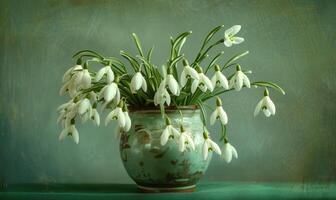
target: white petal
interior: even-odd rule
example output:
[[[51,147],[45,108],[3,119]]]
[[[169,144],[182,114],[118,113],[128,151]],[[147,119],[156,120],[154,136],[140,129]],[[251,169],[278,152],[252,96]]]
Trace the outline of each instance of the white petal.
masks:
[[[112,84],[108,85],[104,92],[104,100],[108,102],[112,100],[115,96],[116,95],[116,91],[117,87],[115,83],[110,83]]]
[[[243,78],[244,78],[242,73],[241,71],[237,71],[237,73],[235,83],[235,89],[236,91],[240,91],[242,89],[243,83]]]
[[[167,142],[169,138],[170,134],[168,128],[166,127],[163,132],[161,136],[160,141],[161,145],[164,146]]]
[[[220,81],[221,86],[225,89],[229,89],[228,82],[227,78],[221,73],[219,71],[216,75],[218,80]]]
[[[191,92],[194,93],[195,93],[196,90],[199,84],[199,80],[195,79],[192,84],[191,88]]]
[[[211,79],[211,81],[214,87],[216,87],[217,83],[216,85],[217,81],[217,77],[215,73]]]
[[[167,91],[166,89],[165,92],[165,100],[167,105],[169,106],[171,102],[171,98],[168,92]]]
[[[120,91],[118,87],[116,90],[116,94],[114,99],[115,103],[116,106],[120,101]]]
[[[275,115],[276,110],[275,106],[273,102],[268,95],[267,97],[266,95],[265,100],[265,104],[266,106],[269,110],[272,115]]]
[[[199,79],[199,75],[197,71],[193,68],[189,66],[188,65],[187,70],[188,75],[189,75],[194,79]]]
[[[205,84],[208,89],[212,92],[214,88],[210,80],[207,76],[202,73],[201,72],[200,77],[201,81]]]
[[[174,134],[172,135],[176,138],[180,137],[180,132],[171,125],[169,125],[170,131]]]
[[[238,158],[238,154],[235,148],[235,146],[234,148],[231,144],[231,148],[233,157]]]
[[[271,116],[271,112],[267,109],[263,109],[263,111],[266,117],[270,117]]]
[[[100,118],[99,114],[96,109],[93,109],[93,116],[92,114],[93,118],[93,119],[96,125],[99,126],[100,124]]]
[[[219,147],[214,141],[210,140],[209,140],[211,144],[212,150],[218,154],[221,155],[221,151]]]
[[[254,116],[257,116],[259,113],[263,105],[263,99],[261,100],[257,103],[254,113]]]
[[[185,138],[184,133],[182,133],[179,140],[179,151],[183,152],[185,149]]]
[[[62,96],[65,94],[68,89],[69,83],[71,82],[68,82],[64,84],[61,88],[59,92],[59,95]]]
[[[136,93],[136,91],[140,89],[142,85],[142,76],[140,72],[137,72],[133,77],[131,81],[131,87],[132,93]]]
[[[83,72],[82,80],[81,81],[81,85],[83,89],[88,89],[91,85],[91,77],[87,69],[86,68]]]
[[[241,25],[235,25],[225,31],[225,35],[232,35],[232,36],[236,34],[240,31],[241,27]]]
[[[101,79],[106,72],[107,68],[105,67],[102,68],[96,73],[95,80],[97,83],[100,79],[101,81]]]
[[[89,99],[86,98],[84,99],[79,103],[78,108],[78,113],[81,115],[88,111],[88,110],[91,106]]]
[[[222,158],[228,163],[230,163],[232,159],[232,148],[231,150],[230,145],[231,144],[228,143],[224,144]]]
[[[107,83],[112,83],[114,80],[114,74],[110,66],[107,66],[106,72],[107,76]]]
[[[228,120],[227,114],[226,113],[222,107],[217,107],[218,113],[218,115],[222,124],[225,125],[227,124]]]
[[[184,71],[187,69],[184,68],[183,72],[182,70],[180,81],[181,87],[184,87],[187,82],[186,72]]]
[[[208,144],[206,140],[205,140],[203,144],[203,159],[206,160],[208,156]]]
[[[60,134],[59,136],[59,140],[63,140],[68,134],[69,132],[69,128],[64,128]]]
[[[70,128],[70,129],[72,136],[73,139],[76,144],[80,143],[79,142],[79,134],[77,130],[73,124]]]
[[[243,77],[243,81],[246,87],[249,88],[251,87],[250,84],[249,78],[242,72]]]
[[[127,133],[130,129],[131,127],[131,120],[129,116],[128,112],[124,112],[125,120],[125,125],[124,129]]]
[[[144,77],[142,77],[142,90],[145,92],[147,92],[147,85],[146,81]]]
[[[174,75],[169,74],[167,77],[167,81],[169,89],[172,93],[174,95],[178,95],[178,93],[179,87],[177,82],[173,76]]]
[[[76,86],[80,84],[82,80],[83,75],[83,71],[78,71],[72,76],[71,80]]]
[[[105,119],[105,126],[107,126],[107,125],[112,119],[112,118],[116,116],[116,110],[112,110],[107,116]]]
[[[217,116],[218,116],[218,112],[216,108],[211,115],[210,120],[210,124],[213,125],[215,124]]]
[[[244,38],[240,37],[233,37],[232,39],[232,43],[235,44],[239,44],[243,42],[244,42]]]
[[[227,47],[231,47],[232,45],[232,43],[230,39],[226,39],[224,42],[224,45]]]
[[[119,127],[124,128],[126,123],[125,115],[124,114],[121,109],[120,107],[119,109],[117,108],[118,109],[117,113],[118,123]]]

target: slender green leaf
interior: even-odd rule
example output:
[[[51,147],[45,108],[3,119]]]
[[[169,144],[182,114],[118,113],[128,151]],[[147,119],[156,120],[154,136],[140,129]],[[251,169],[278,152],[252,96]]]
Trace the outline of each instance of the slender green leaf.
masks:
[[[256,81],[258,82],[254,82],[250,84],[256,86],[267,87],[272,88],[278,91],[284,95],[285,95],[285,91],[278,85],[274,83],[265,81]]]
[[[221,70],[222,71],[226,68],[233,62],[234,62],[244,56],[248,54],[249,52],[250,51],[246,51],[242,53],[236,55],[231,58],[226,62]]]
[[[136,44],[138,50],[141,56],[145,56],[144,55],[141,45],[140,40],[136,34],[134,33],[132,33],[132,38],[133,36],[134,41]]]

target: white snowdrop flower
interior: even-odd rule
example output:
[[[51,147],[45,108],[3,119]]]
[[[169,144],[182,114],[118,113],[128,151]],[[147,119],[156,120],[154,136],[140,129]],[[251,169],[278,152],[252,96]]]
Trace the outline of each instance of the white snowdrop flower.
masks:
[[[217,107],[216,108],[211,115],[210,119],[210,123],[212,126],[215,122],[217,118],[218,119],[221,121],[221,124],[226,125],[228,122],[228,118],[226,113],[222,107],[222,103],[220,98],[218,96],[216,102]]]
[[[267,89],[265,89],[264,93],[264,97],[260,100],[256,106],[254,113],[254,116],[257,116],[261,110],[263,111],[266,117],[268,117],[272,115],[275,115],[276,109],[275,105],[271,99],[270,100],[269,94]]]
[[[94,125],[95,123],[98,127],[100,124],[100,117],[98,112],[96,108],[93,108],[92,110],[91,117],[92,121],[93,119]]]
[[[237,158],[238,158],[238,154],[235,148],[236,147],[233,147],[226,139],[222,150],[222,154],[221,158],[225,160],[228,163],[230,163],[232,159],[232,157]]]
[[[106,74],[106,77],[107,83],[112,83],[114,80],[114,74],[110,65],[108,65],[100,69],[97,73],[95,77],[95,81],[97,82],[101,80],[104,75]]]
[[[124,128],[126,124],[126,122],[125,115],[122,110],[123,104],[123,103],[124,102],[120,101],[119,105],[113,110],[108,114],[105,120],[105,126],[112,120],[117,120],[118,122],[118,124],[120,128]]]
[[[184,67],[182,72],[181,75],[181,79],[180,81],[181,87],[184,87],[187,82],[187,81],[189,78],[196,79],[198,80],[199,78],[198,72],[195,69],[191,67],[190,66],[187,60],[184,59],[183,62]]]
[[[237,91],[240,91],[244,85],[248,88],[250,88],[251,87],[249,79],[241,70],[241,68],[238,64],[237,66],[236,73],[233,75],[229,82],[229,88],[233,88]]]
[[[73,123],[69,125],[64,128],[59,136],[59,140],[63,140],[67,135],[72,136],[73,139],[76,144],[80,143],[79,142],[79,135],[78,131]]]
[[[176,96],[179,96],[180,92],[180,89],[178,83],[172,74],[168,74],[166,78],[166,84],[168,87],[171,93]]]
[[[159,87],[154,96],[154,104],[155,106],[160,105],[164,105],[166,103],[169,107],[171,100],[171,98],[166,88],[165,87],[165,83],[161,83]]]
[[[224,36],[224,45],[228,47],[230,47],[234,44],[239,44],[243,42],[245,38],[239,37],[234,36],[240,31],[241,27],[241,25],[235,25],[225,31]]]
[[[138,72],[132,77],[130,87],[132,93],[136,93],[136,91],[138,91],[141,87],[144,92],[147,92],[147,84],[145,79],[141,73],[142,72]]]
[[[78,107],[78,114],[81,115],[85,114],[87,112],[91,111],[92,107],[91,106],[90,100],[86,98],[85,98],[81,100],[76,103]]]
[[[76,65],[68,69],[64,74],[62,80],[63,82],[67,82],[69,81],[71,77],[73,72],[78,71],[84,70],[83,69],[83,68],[81,64],[77,63]]]
[[[168,142],[169,138],[173,138],[176,139],[180,137],[180,135],[179,131],[172,126],[171,123],[170,119],[167,116],[166,119],[166,126],[161,135],[160,142],[163,147],[167,142]]]
[[[198,70],[199,79],[194,79],[194,80],[191,87],[191,92],[194,93],[198,87],[202,92],[206,92],[208,89],[211,93],[212,92],[214,88],[211,81],[210,80],[203,72],[201,68],[201,67],[198,66],[197,70]]]
[[[181,124],[181,128],[180,132],[181,131],[179,139],[179,151],[184,152],[186,149],[186,145],[187,145],[193,150],[195,150],[195,145],[190,133],[184,129],[184,128]]]
[[[119,82],[115,80],[115,82],[110,83],[104,86],[101,90],[99,95],[99,99],[101,99],[103,98],[105,102],[109,103],[110,102],[114,99],[115,99],[117,104],[119,103],[120,99],[120,92],[117,83]]]
[[[81,79],[81,84],[80,84],[83,89],[88,89],[91,85],[91,77],[89,72],[88,69],[84,69],[83,72],[82,81]]]
[[[215,87],[216,85],[220,85],[222,87],[227,90],[228,89],[229,89],[228,81],[226,77],[224,76],[220,70],[220,67],[217,65],[215,65],[215,73],[212,78],[211,81],[213,86]]]
[[[208,156],[208,153],[209,151],[213,151],[220,155],[221,155],[221,151],[219,147],[215,142],[210,139],[209,134],[206,130],[203,133],[204,142],[203,145],[203,159],[206,160]]]

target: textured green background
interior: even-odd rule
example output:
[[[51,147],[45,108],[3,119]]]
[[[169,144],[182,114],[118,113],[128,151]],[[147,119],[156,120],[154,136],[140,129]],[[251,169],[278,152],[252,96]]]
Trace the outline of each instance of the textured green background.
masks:
[[[193,30],[192,36],[185,47],[186,56],[193,58],[203,36],[209,29],[222,23],[228,27],[235,24],[241,24],[243,28],[240,35],[247,39],[243,44],[225,50],[227,56],[245,50],[250,50],[250,55],[242,60],[242,65],[254,71],[250,78],[254,80],[266,79],[276,81],[288,91],[286,96],[270,92],[278,110],[276,116],[266,120],[263,116],[253,117],[254,106],[262,95],[262,90],[243,91],[223,97],[224,106],[229,116],[229,136],[239,153],[239,158],[228,165],[215,156],[203,180],[247,181],[336,181],[336,106],[335,102],[336,92],[335,44],[336,34],[336,1],[217,1],[176,1],[157,0],[149,1],[115,1],[63,0],[35,1],[1,0],[0,5],[0,134],[0,183],[31,182],[131,182],[125,171],[119,158],[118,143],[114,138],[114,126],[96,128],[91,124],[80,126],[80,145],[75,145],[70,139],[60,142],[56,139],[62,128],[56,125],[56,107],[67,99],[58,95],[62,74],[73,62],[70,56],[76,51],[87,48],[96,50],[106,55],[117,55],[120,49],[135,51],[129,34],[136,32],[143,42],[146,49],[155,43],[154,61],[160,66],[167,58],[169,43],[169,36],[184,31]],[[215,135],[217,128],[211,128],[211,133]]]

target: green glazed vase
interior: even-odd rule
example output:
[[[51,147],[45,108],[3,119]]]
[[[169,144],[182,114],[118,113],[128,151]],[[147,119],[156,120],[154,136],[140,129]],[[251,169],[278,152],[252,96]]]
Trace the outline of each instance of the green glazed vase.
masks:
[[[179,107],[182,114],[175,108],[167,107],[165,111],[168,116],[171,120],[173,126],[179,130],[179,126],[182,122],[185,129],[191,133],[195,144],[195,151],[188,148],[183,152],[179,152],[178,143],[173,139],[169,139],[166,145],[162,146],[160,143],[160,138],[165,126],[165,119],[163,119],[159,109],[155,108],[151,109],[130,109],[130,115],[132,122],[132,126],[130,132],[121,132],[120,147],[120,152],[122,161],[126,170],[129,175],[136,183],[139,189],[143,192],[190,192],[195,190],[195,185],[205,172],[211,159],[211,155],[210,151],[207,160],[204,160],[202,152],[204,139],[203,138],[203,127],[201,119],[201,111],[194,106]]]

